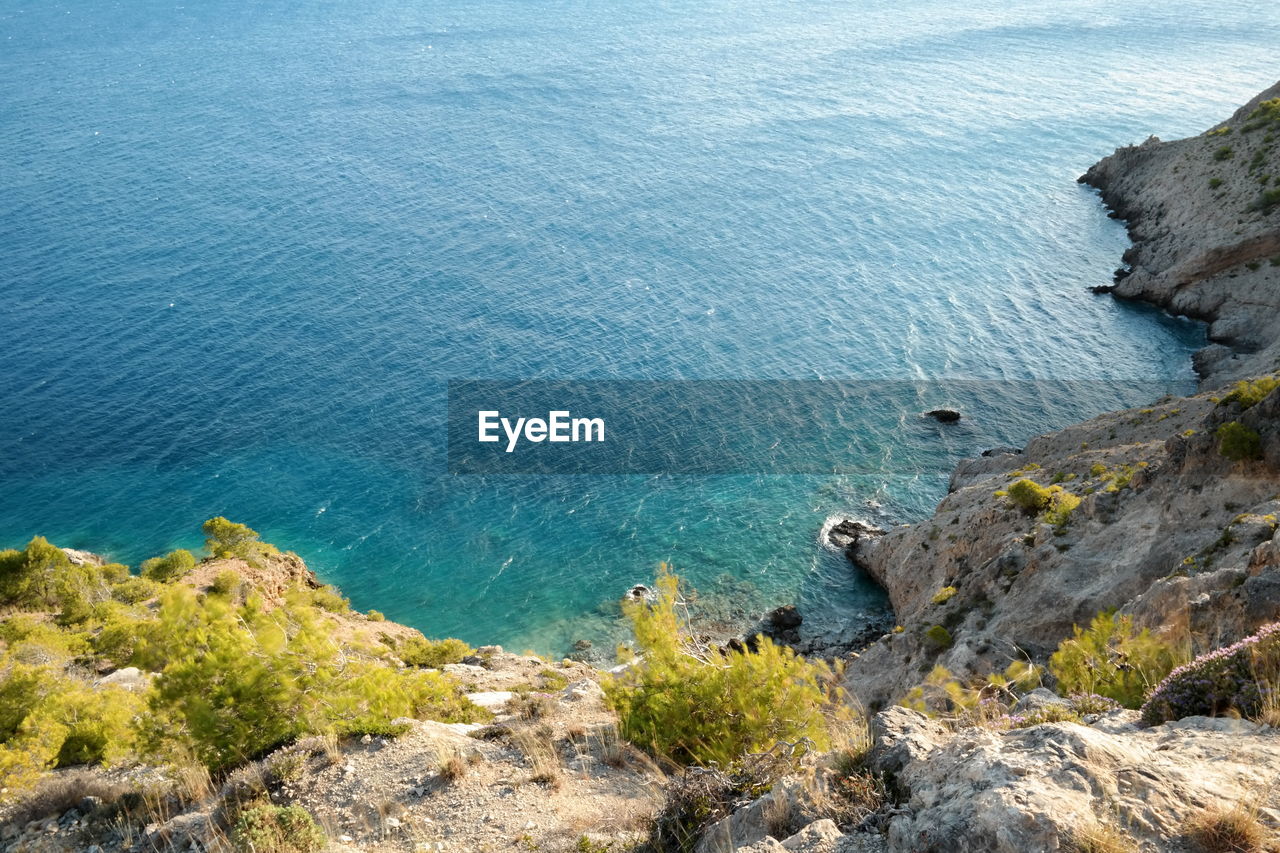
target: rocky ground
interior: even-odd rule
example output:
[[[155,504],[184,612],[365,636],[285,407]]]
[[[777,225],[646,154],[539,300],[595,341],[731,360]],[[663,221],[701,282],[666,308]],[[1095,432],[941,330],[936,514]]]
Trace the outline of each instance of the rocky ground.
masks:
[[[474,702],[494,711],[494,720],[483,724],[448,724],[404,719],[405,734],[340,742],[315,738],[283,749],[235,773],[215,789],[197,792],[192,803],[156,810],[147,825],[126,827],[123,822],[104,819],[97,801],[34,821],[20,822],[14,809],[1,813],[0,848],[7,851],[158,850],[216,850],[226,837],[217,827],[220,808],[240,794],[265,789],[275,805],[302,805],[326,831],[329,851],[412,851],[577,850],[581,845],[624,846],[641,836],[660,801],[665,775],[651,760],[617,738],[614,718],[604,706],[598,671],[570,660],[556,664],[486,646],[466,663],[446,665],[446,670],[466,685]],[[98,790],[103,783],[135,789],[167,783],[161,770],[139,768],[122,780],[121,771],[89,770],[59,771],[73,789]]]

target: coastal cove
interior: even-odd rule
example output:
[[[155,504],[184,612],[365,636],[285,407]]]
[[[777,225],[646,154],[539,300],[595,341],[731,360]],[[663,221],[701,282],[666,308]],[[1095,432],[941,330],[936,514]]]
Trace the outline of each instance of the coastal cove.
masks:
[[[1176,2],[1132,13],[1086,2],[985,14],[920,3],[905,27],[900,5],[768,4],[746,13],[722,3],[648,10],[596,3],[534,11],[514,3],[253,8],[221,0],[183,10],[146,1],[119,11],[45,4],[5,12],[0,163],[11,206],[0,222],[13,340],[1,351],[0,544],[19,547],[35,533],[133,564],[174,547],[198,547],[200,521],[225,514],[292,548],[354,601],[429,634],[561,654],[582,637],[609,648],[618,627],[616,598],[667,560],[737,620],[785,602],[858,611],[882,600],[818,536],[828,519],[856,513],[885,526],[930,514],[957,460],[1155,396],[1035,399],[974,425],[921,422],[919,412],[956,403],[942,396],[859,423],[814,425],[874,437],[863,475],[838,477],[465,478],[443,473],[444,381],[469,376],[625,378],[834,378],[1147,379],[1185,393],[1194,383],[1189,354],[1205,342],[1201,325],[1087,292],[1108,281],[1128,241],[1076,175],[1119,142],[1197,134],[1261,89],[1280,29],[1265,5]],[[1148,45],[1150,72],[1133,71],[1133,42]],[[1202,73],[1204,51],[1220,54],[1211,79]]]
[[[56,2],[0,9],[0,136],[0,174],[16,205],[0,217],[11,333],[0,355],[0,788],[0,853],[1280,853],[1280,91],[1275,4],[1172,2],[1120,12],[1100,1],[960,12],[934,0],[641,6],[586,0],[409,5],[393,0],[97,8]]]

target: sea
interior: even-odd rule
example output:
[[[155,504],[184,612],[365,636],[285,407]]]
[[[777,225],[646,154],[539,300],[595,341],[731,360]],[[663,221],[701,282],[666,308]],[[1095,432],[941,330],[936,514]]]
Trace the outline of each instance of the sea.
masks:
[[[882,592],[821,539],[824,526],[844,516],[892,526],[928,516],[960,458],[1194,383],[1188,356],[1206,337],[1202,325],[1088,291],[1110,281],[1128,238],[1076,176],[1117,146],[1202,132],[1277,78],[1280,5],[1252,0],[989,2],[890,0],[0,0],[0,546],[19,547],[34,534],[131,564],[176,547],[200,548],[202,520],[227,515],[296,553],[361,609],[375,608],[426,633],[560,656],[584,641],[606,650],[624,634],[616,601],[667,562],[713,611],[744,619],[779,604],[854,617],[883,605]],[[476,474],[450,470],[445,445],[446,390],[451,380],[904,380],[925,384],[919,403],[890,399],[812,429],[858,436],[858,465],[839,472]],[[920,407],[950,403],[954,383],[980,378],[1015,390],[951,428],[920,420]],[[1052,380],[1086,380],[1091,392],[1055,393]]]

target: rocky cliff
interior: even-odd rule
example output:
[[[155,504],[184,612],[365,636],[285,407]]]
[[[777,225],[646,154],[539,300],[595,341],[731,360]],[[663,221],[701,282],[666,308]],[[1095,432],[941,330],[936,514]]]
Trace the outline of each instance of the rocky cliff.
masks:
[[[1280,369],[1280,86],[1279,82],[1251,100],[1226,121],[1195,137],[1163,143],[1154,136],[1139,146],[1121,148],[1089,169],[1079,180],[1098,189],[1114,215],[1126,221],[1133,244],[1125,254],[1113,292],[1118,296],[1141,300],[1209,323],[1211,345],[1197,355],[1196,368],[1212,384]]]
[[[1020,656],[1042,662],[1060,641],[1099,610],[1120,607],[1154,630],[1181,634],[1198,650],[1236,639],[1280,615],[1280,544],[1275,523],[1280,503],[1280,392],[1248,407],[1225,392],[1206,391],[1188,398],[1165,398],[1144,408],[1108,414],[1033,440],[1019,452],[1001,452],[960,464],[952,477],[950,491],[930,520],[853,542],[849,553],[888,591],[900,628],[871,645],[849,665],[846,685],[870,708],[894,701],[938,664],[961,676],[991,671]],[[1214,344],[1197,355],[1197,365],[1210,388],[1240,377],[1272,373],[1280,364],[1280,204],[1263,204],[1280,178],[1280,88],[1278,83],[1249,102],[1228,121],[1195,138],[1120,149],[1091,168],[1080,180],[1099,188],[1105,202],[1126,221],[1134,240],[1114,292],[1210,321]],[[1052,524],[1025,512],[1004,494],[1020,478],[1059,488],[1081,500],[1064,523]],[[1256,460],[1224,456],[1220,430],[1235,422],[1260,436]]]

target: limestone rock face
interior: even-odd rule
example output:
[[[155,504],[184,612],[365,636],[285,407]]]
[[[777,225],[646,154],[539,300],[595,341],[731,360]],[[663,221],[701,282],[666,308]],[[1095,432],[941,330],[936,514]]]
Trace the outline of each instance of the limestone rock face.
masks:
[[[1196,809],[1258,799],[1267,816],[1275,814],[1276,796],[1268,787],[1280,758],[1280,732],[1244,720],[1193,718],[1144,730],[1131,725],[1132,712],[1116,712],[1109,727],[1058,723],[1001,733],[976,728],[950,734],[916,713],[895,708],[878,716],[893,719],[878,721],[873,764],[892,773],[903,800],[897,814],[890,819],[886,838],[889,851],[969,851],[991,853],[1070,850],[1072,836],[1100,822],[1122,827],[1145,849],[1170,849],[1179,835],[1181,823]],[[903,765],[898,761],[907,752],[914,756]]]
[[[1280,512],[1280,457],[1280,393],[1279,389],[1246,411],[1237,403],[1218,403],[1210,391],[1186,398],[1167,397],[1147,408],[1115,412],[1033,439],[1021,454],[1000,454],[963,462],[952,479],[952,490],[928,521],[891,529],[854,553],[855,560],[887,591],[901,632],[885,634],[847,665],[845,686],[873,711],[896,701],[938,664],[963,677],[1003,670],[1011,660],[1026,656],[1042,665],[1061,641],[1103,609],[1123,608],[1141,625],[1179,637],[1191,636],[1196,653],[1239,639],[1280,616],[1280,541],[1276,539]],[[1002,493],[1023,477],[1047,487],[1055,482],[1081,500],[1065,524],[1053,526],[1017,507]],[[1260,434],[1263,460],[1234,462],[1220,455],[1216,429],[1235,420]],[[929,635],[934,625],[943,627],[951,643],[941,645]]]

